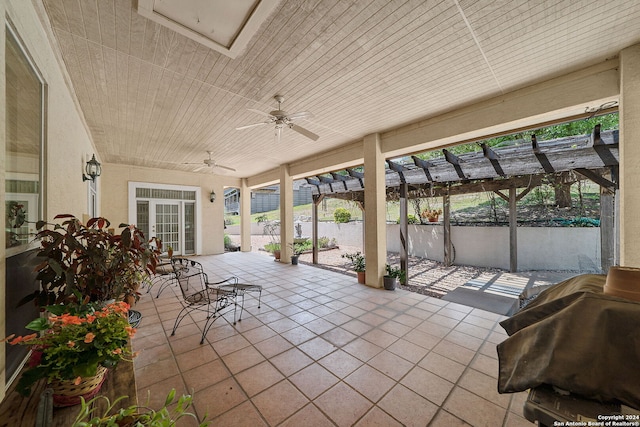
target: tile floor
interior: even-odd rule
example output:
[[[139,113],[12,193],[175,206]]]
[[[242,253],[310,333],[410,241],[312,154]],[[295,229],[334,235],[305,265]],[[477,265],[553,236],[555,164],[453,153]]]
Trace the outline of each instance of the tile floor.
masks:
[[[144,295],[135,308],[143,313],[142,322],[133,341],[134,349],[141,353],[134,361],[139,403],[158,407],[171,389],[194,395],[196,413],[201,419],[206,414],[214,426],[492,426],[532,426],[521,414],[526,393],[499,395],[496,390],[498,363],[495,347],[507,337],[498,323],[502,316],[406,291],[387,291],[359,285],[353,277],[305,265],[293,266],[274,262],[272,258],[261,254],[240,252],[199,258],[212,280],[236,274],[243,282],[260,284],[264,287],[260,309],[253,295],[247,295],[242,321],[233,326],[233,310],[216,320],[203,345],[199,344],[204,317],[201,313],[184,319],[175,336],[170,336],[174,320],[181,307],[177,287],[168,287],[157,300],[154,292]],[[198,425],[185,420],[182,425]]]

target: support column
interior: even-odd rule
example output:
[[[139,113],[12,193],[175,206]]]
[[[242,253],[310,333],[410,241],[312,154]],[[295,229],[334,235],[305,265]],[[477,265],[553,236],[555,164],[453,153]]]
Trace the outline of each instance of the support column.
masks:
[[[615,255],[615,206],[614,191],[609,190],[604,187],[600,187],[600,233],[601,255],[601,268],[603,273],[607,274],[610,267],[614,265]]]
[[[364,223],[365,235],[364,245],[366,258],[366,285],[379,288],[382,286],[386,263],[386,193],[385,170],[385,160],[381,148],[381,139],[379,134],[365,135],[364,144],[365,196],[365,219]]]
[[[451,235],[450,210],[450,195],[446,193],[443,197],[443,230],[444,252],[444,262],[445,266],[451,266],[454,261],[453,247]]]
[[[241,219],[240,230],[241,252],[249,252],[252,250],[251,245],[251,190],[247,184],[247,179],[243,178],[241,182],[240,195],[240,211]]]
[[[318,207],[319,203],[323,200],[325,196],[322,194],[313,197],[312,206],[312,264],[318,264]]]
[[[280,168],[280,232],[281,254],[280,262],[285,263],[290,263],[292,251],[291,246],[293,243],[294,232],[293,213],[293,180],[290,175],[289,169],[289,165],[282,165]]]
[[[401,245],[400,252],[400,267],[404,273],[405,281],[401,284],[406,285],[408,282],[409,275],[408,258],[408,185],[405,181],[400,184],[400,241]]]
[[[619,111],[620,141],[619,146],[620,220],[620,265],[634,267],[640,267],[640,223],[637,218],[640,210],[640,195],[635,187],[640,180],[640,43],[620,51],[620,104]]]
[[[509,220],[510,252],[510,272],[517,272],[517,199],[516,189],[517,188],[513,187],[509,189]]]

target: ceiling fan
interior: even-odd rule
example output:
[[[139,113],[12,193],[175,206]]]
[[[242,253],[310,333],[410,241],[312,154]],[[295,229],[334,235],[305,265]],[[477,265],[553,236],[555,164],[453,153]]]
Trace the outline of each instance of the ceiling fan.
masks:
[[[236,169],[226,166],[221,165],[216,163],[211,157],[212,152],[211,151],[207,151],[208,155],[208,159],[204,159],[201,163],[190,163],[186,162],[182,164],[195,165],[200,165],[199,167],[193,170],[193,172],[196,172],[208,167],[213,168],[218,168],[225,169],[231,171],[236,171]]]
[[[278,109],[267,113],[253,109],[249,109],[249,111],[268,117],[268,120],[261,122],[243,126],[237,127],[236,130],[241,130],[263,125],[268,124],[275,124],[276,135],[279,141],[281,132],[285,126],[294,131],[314,141],[319,139],[318,135],[292,122],[295,120],[302,119],[308,119],[313,118],[313,114],[307,111],[289,114],[285,111],[281,110],[281,103],[284,101],[284,97],[280,95],[275,95],[274,98],[278,104]]]

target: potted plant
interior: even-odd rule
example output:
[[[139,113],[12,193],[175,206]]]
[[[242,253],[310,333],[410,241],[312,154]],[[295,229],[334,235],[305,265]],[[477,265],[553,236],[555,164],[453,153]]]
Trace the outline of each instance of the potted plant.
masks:
[[[12,345],[28,345],[32,350],[27,369],[22,374],[17,384],[17,391],[26,397],[30,394],[32,385],[41,379],[45,379],[54,392],[54,406],[68,406],[80,403],[79,396],[92,397],[99,390],[107,368],[113,367],[121,360],[131,361],[133,356],[130,350],[129,341],[136,330],[129,325],[127,316],[129,305],[121,301],[103,306],[97,303],[79,304],[60,304],[46,307],[48,317],[41,317],[30,322],[25,328],[36,332],[26,336],[11,335],[3,340]]]
[[[395,290],[398,280],[403,284],[405,280],[405,272],[399,267],[386,264],[386,273],[383,277],[383,282],[385,290]]]
[[[341,255],[342,259],[343,258],[349,259],[352,267],[357,274],[358,279],[358,283],[365,284],[365,270],[366,272],[365,256],[358,252],[352,253],[346,253]]]
[[[105,396],[97,396],[86,402],[82,398],[81,407],[72,427],[99,427],[118,426],[122,427],[129,426],[168,427],[175,426],[177,421],[185,417],[189,417],[197,420],[196,415],[188,411],[193,403],[193,397],[185,394],[175,401],[176,390],[172,389],[169,393],[162,408],[155,410],[144,406],[134,405],[120,409],[116,409],[118,403],[128,396],[121,396],[112,402]],[[103,414],[95,414],[97,401],[102,399],[106,401],[106,408]],[[197,426],[207,427],[209,423],[206,419]]]
[[[427,219],[430,222],[436,222],[438,221],[438,217],[442,214],[442,209],[425,209],[421,214],[422,217]]]
[[[292,251],[291,260],[291,264],[293,265],[297,265],[298,263],[299,257],[305,249],[305,245],[301,243],[292,243],[294,244],[289,244],[289,248],[290,247]]]
[[[37,256],[44,259],[37,267],[37,279],[41,281],[42,288],[24,300],[36,299],[36,303],[40,306],[73,302],[123,300],[132,305],[139,297],[138,289],[144,280],[149,280],[150,275],[154,273],[162,247],[161,242],[154,239],[147,241],[141,231],[133,225],[121,224],[124,230],[118,235],[109,230],[110,222],[103,218],[92,218],[85,225],[72,215],[58,215],[54,218],[63,220],[62,224],[48,224],[43,221],[37,222],[38,236],[41,246]],[[47,224],[54,228],[44,228]]]

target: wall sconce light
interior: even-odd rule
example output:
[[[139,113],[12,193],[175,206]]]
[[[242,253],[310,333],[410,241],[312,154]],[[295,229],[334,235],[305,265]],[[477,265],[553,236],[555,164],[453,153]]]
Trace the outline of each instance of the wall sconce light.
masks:
[[[95,154],[93,154],[92,159],[87,162],[85,168],[86,176],[83,172],[83,181],[91,180],[95,182],[95,179],[101,175],[101,165],[95,158]]]
[[[215,201],[216,197],[216,195],[214,191],[212,190],[210,194],[210,202],[213,203]]]

